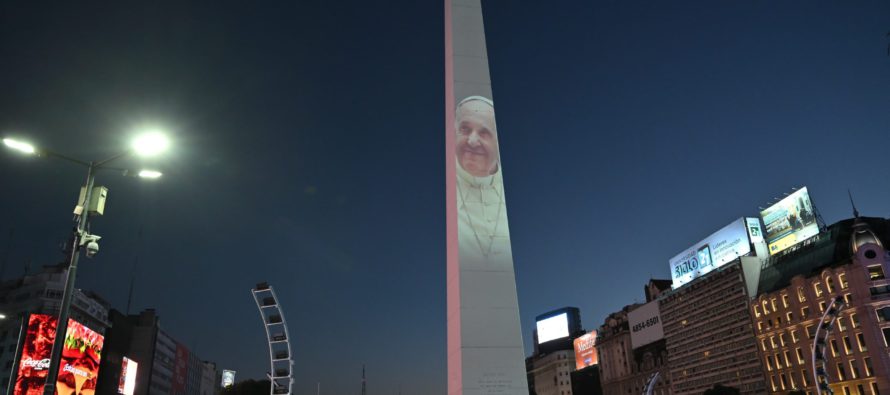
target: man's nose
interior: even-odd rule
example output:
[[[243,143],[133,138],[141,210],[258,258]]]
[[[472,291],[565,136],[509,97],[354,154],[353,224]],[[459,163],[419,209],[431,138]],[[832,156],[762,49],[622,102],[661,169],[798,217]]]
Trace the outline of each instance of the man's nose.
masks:
[[[468,144],[472,146],[479,146],[480,144],[480,138],[478,132],[474,130],[470,134],[468,138]]]

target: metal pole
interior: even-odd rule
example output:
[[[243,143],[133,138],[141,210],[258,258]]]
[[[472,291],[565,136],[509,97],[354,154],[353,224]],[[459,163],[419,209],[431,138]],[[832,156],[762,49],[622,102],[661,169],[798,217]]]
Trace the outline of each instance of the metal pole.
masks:
[[[78,217],[78,221],[74,236],[69,267],[57,324],[55,338],[50,359],[50,366],[46,378],[44,390],[44,395],[55,395],[57,379],[61,362],[61,356],[66,333],[70,307],[73,295],[75,290],[74,286],[80,251],[80,242],[88,223],[91,198],[94,181],[94,174],[95,166],[94,162],[89,162],[82,211]]]

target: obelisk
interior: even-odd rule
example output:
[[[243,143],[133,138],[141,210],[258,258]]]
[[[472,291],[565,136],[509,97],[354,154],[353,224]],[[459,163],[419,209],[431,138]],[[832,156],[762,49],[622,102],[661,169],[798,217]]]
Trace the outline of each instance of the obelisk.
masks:
[[[448,395],[527,395],[528,391],[515,280],[503,183],[503,171],[498,145],[499,132],[496,125],[480,0],[445,0],[445,50],[446,98],[445,102],[447,235],[447,329]]]

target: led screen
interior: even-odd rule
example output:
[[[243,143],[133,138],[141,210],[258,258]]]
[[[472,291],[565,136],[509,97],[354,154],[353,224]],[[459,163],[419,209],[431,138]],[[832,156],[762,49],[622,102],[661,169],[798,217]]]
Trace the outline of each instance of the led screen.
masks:
[[[594,365],[598,363],[595,345],[597,334],[596,330],[589,333],[581,336],[574,340],[574,347],[576,363],[576,370],[578,370]]]
[[[62,353],[62,359],[56,385],[58,394],[74,394],[93,395],[95,392],[104,337],[96,332],[69,318]],[[42,394],[48,372],[52,347],[55,340],[57,318],[49,315],[34,314],[29,317],[28,326],[24,339],[21,357],[13,391],[14,395]]]
[[[751,250],[749,235],[751,220],[757,221],[757,218],[740,218],[672,258],[670,262],[672,277],[672,288],[676,289],[692,280],[742,256],[749,254]]]
[[[138,363],[126,357],[122,357],[122,367],[119,381],[118,392],[119,394],[130,395],[134,394],[137,373],[138,367]]]
[[[770,254],[773,255],[818,234],[819,230],[814,210],[806,187],[798,190],[760,213],[765,227],[765,232]]]
[[[235,378],[235,373],[237,372],[230,370],[223,370],[222,373],[222,380],[221,384],[223,388],[227,388],[232,386],[234,384]]]
[[[569,335],[568,320],[567,313],[563,313],[558,315],[541,320],[537,322],[538,343],[541,344],[553,340],[568,337]]]

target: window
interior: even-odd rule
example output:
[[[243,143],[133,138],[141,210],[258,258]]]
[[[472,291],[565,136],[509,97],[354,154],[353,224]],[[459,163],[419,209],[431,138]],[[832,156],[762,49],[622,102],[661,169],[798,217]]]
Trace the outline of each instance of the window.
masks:
[[[859,349],[862,352],[867,352],[867,347],[865,342],[863,333],[857,333],[856,337]]]
[[[791,362],[790,353],[787,349],[785,352],[784,350],[784,359],[786,367],[791,367]]]
[[[769,340],[770,340],[771,347],[772,349],[776,349],[777,347],[774,336],[770,336]]]
[[[755,315],[755,317],[759,318],[761,315],[759,306],[755,304],[753,307]]]
[[[833,280],[831,277],[827,277],[825,280],[826,282],[826,286],[829,293],[833,293],[834,291],[834,287]]]
[[[798,360],[798,364],[800,364],[800,365],[804,364],[804,356],[802,350],[802,348],[797,348],[796,351],[797,358]]]
[[[866,377],[870,377],[873,375],[873,371],[870,358],[869,357],[865,357],[864,359],[863,357],[863,363]]]
[[[890,321],[890,306],[886,306],[876,310],[878,321]]]
[[[852,353],[852,347],[851,342],[849,336],[844,336],[843,339],[845,354],[848,355]]]
[[[852,300],[852,295],[849,293],[847,293],[843,295],[844,301],[847,305],[850,305]]]
[[[773,312],[777,311],[777,307],[776,300],[777,302],[776,298],[771,298],[770,303],[771,307]]]
[[[763,323],[762,321],[758,321],[757,325],[758,329],[758,330],[762,332],[763,330]]]
[[[851,377],[852,379],[856,379],[860,376],[857,364],[856,365],[855,360],[851,360],[849,361],[850,367]]]
[[[844,368],[844,364],[842,363],[837,363],[837,376],[840,381],[846,380],[847,378],[846,372]]]
[[[852,326],[854,329],[859,327],[860,325],[857,315],[855,313],[851,313],[850,315],[850,319],[852,324]]]
[[[808,381],[808,374],[806,370],[802,370],[801,373],[802,385],[805,387],[810,385],[810,383]]]
[[[814,338],[815,332],[815,326],[813,325],[809,325],[805,328],[809,339],[810,339]]]
[[[881,265],[874,265],[868,267],[868,271],[870,280],[874,281],[876,280],[880,280],[885,278],[882,267]]]
[[[821,287],[821,282],[815,282],[813,286],[814,288],[815,294],[817,298],[822,296],[823,292],[822,285]]]
[[[791,336],[792,342],[797,343],[799,340],[799,338],[797,334],[797,330],[791,330]]]
[[[890,285],[885,285],[881,286],[871,287],[870,290],[871,295],[874,296],[884,295],[890,293]]]
[[[772,371],[773,370],[772,363],[772,356],[768,355],[766,357],[766,364],[768,371]]]
[[[778,389],[776,385],[775,376],[770,375],[770,381],[773,393],[774,391],[775,393]]]
[[[819,308],[820,312],[824,312],[826,307],[826,303],[825,301],[821,301],[820,303],[819,301]]]
[[[763,300],[761,304],[762,310],[763,310],[763,314],[768,314],[769,312],[767,302],[766,300]]]
[[[789,312],[786,313],[786,321],[789,325],[793,319],[793,313],[789,311]]]
[[[780,343],[782,347],[786,346],[786,338],[784,333],[780,333],[779,336]]]
[[[809,308],[805,306],[801,308],[801,313],[802,319],[804,319],[808,318],[809,314]]]
[[[836,357],[839,355],[838,348],[835,338],[830,340],[830,345],[832,356]]]
[[[838,275],[838,277],[841,289],[843,290],[848,289],[849,285],[847,281],[846,280],[846,274],[844,273],[842,273]]]
[[[886,328],[882,328],[883,335],[885,343],[885,346],[890,346],[890,336],[890,327],[884,327]]]
[[[761,339],[761,342],[762,350],[765,351],[767,350],[766,341],[766,339]]]
[[[847,328],[846,327],[844,324],[844,320],[842,316],[838,316],[838,317],[836,320],[838,327],[839,330],[842,331],[846,331]]]
[[[850,390],[848,386],[845,386],[843,387],[844,395],[851,395],[851,394]]]
[[[806,302],[806,300],[807,300],[805,295],[804,288],[802,287],[798,287],[797,291],[799,302]]]
[[[789,299],[788,294],[783,294],[781,295],[783,306],[783,307],[788,308],[789,306]]]
[[[780,379],[783,391],[787,386],[787,381],[786,377],[784,373],[780,374]]]
[[[871,382],[872,391],[874,395],[880,395],[880,393],[878,387],[877,382]]]

